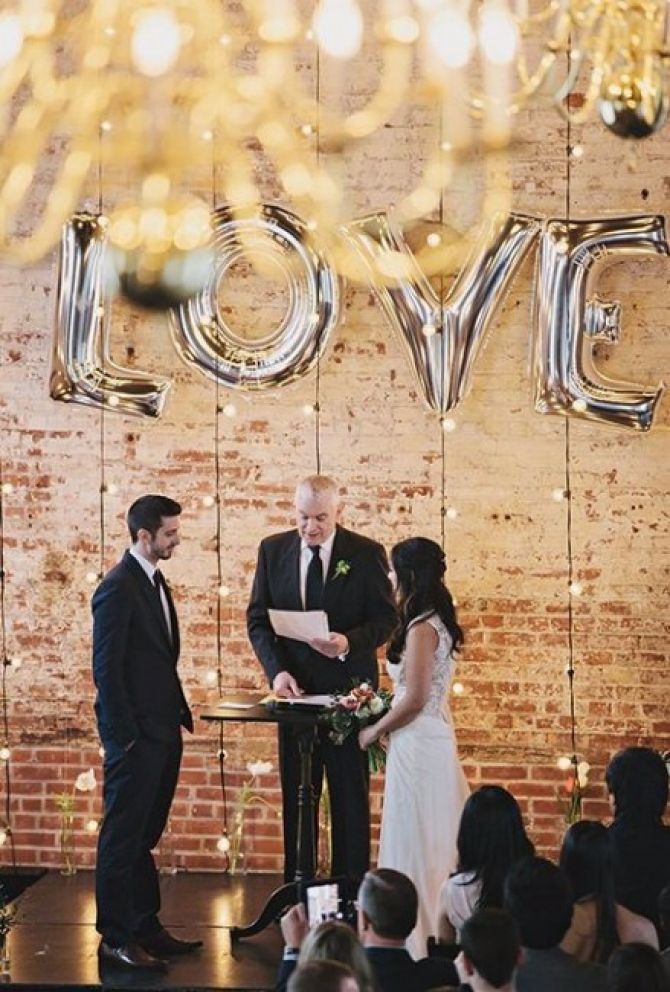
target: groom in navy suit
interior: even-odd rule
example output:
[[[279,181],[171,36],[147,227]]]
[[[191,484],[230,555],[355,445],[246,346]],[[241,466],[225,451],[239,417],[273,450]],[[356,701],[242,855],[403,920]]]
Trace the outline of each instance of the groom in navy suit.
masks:
[[[386,556],[382,546],[338,525],[341,509],[337,486],[331,478],[317,475],[303,480],[295,490],[296,529],[271,536],[261,542],[247,616],[248,633],[253,647],[277,696],[289,698],[304,694],[346,692],[356,682],[367,681],[376,687],[378,680],[376,649],[388,639],[396,618]],[[322,728],[313,755],[313,785],[318,802],[325,768],[331,805],[332,841],[332,874],[359,882],[369,867],[369,811],[367,754],[359,749],[355,733],[341,745],[333,745]],[[289,727],[279,727],[279,756],[283,798],[285,878],[291,882],[296,871],[297,801],[300,767],[295,737]],[[268,607],[284,610],[323,609],[328,617],[330,636],[326,639],[315,639],[308,644],[276,636],[268,616]]]
[[[146,495],[133,502],[126,517],[132,544],[121,560],[104,578],[93,595],[93,673],[97,692],[95,710],[104,751],[104,817],[99,835],[96,871],[97,928],[102,937],[99,952],[101,960],[128,968],[165,968],[165,959],[195,950],[202,942],[176,939],[159,922],[160,896],[156,867],[151,852],[160,839],[167,820],[178,777],[182,750],[181,727],[193,731],[193,721],[176,669],[180,646],[177,617],[170,591],[157,566],[160,560],[168,560],[179,543],[180,504],[164,496]]]

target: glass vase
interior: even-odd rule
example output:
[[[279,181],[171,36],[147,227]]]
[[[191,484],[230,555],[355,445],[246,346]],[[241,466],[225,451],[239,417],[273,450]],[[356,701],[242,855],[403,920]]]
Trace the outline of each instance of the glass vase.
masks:
[[[5,981],[9,979],[11,967],[8,945],[9,939],[9,933],[2,933],[0,936],[0,980]]]
[[[230,837],[230,847],[228,857],[228,871],[232,876],[246,873],[246,861],[243,846],[244,820],[244,809],[237,809],[233,817],[233,825]]]
[[[62,875],[69,876],[73,875],[77,872],[75,852],[74,815],[68,812],[63,812],[61,820],[60,842],[61,860],[61,866],[60,871]]]

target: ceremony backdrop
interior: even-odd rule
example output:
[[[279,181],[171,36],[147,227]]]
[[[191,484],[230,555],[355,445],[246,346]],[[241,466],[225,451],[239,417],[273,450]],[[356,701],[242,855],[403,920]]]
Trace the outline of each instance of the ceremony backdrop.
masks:
[[[73,792],[76,776],[92,767],[101,781],[90,669],[90,598],[99,573],[114,564],[127,544],[124,511],[143,492],[163,492],[183,502],[182,544],[165,570],[175,594],[182,630],[181,676],[196,710],[231,690],[266,688],[246,638],[245,610],[258,542],[265,534],[293,526],[292,495],[297,479],[320,468],[343,485],[345,524],[390,546],[415,533],[444,540],[449,563],[447,576],[467,636],[452,702],[461,754],[471,784],[502,782],[519,798],[537,846],[553,856],[562,836],[570,770],[557,768],[558,758],[574,756],[590,764],[582,811],[588,816],[607,817],[602,770],[612,752],[628,743],[670,748],[668,663],[670,547],[668,503],[670,400],[662,401],[653,430],[644,435],[532,411],[529,361],[534,251],[513,283],[475,368],[471,393],[450,415],[449,430],[425,406],[401,346],[369,289],[346,283],[343,319],[315,375],[291,386],[259,394],[227,391],[183,364],[169,340],[166,318],[115,301],[111,326],[112,356],[122,365],[154,371],[175,383],[164,414],[155,422],[50,399],[48,387],[56,279],[55,255],[29,270],[5,265],[0,272],[0,458],[2,474],[3,624],[8,664],[4,670],[5,739],[0,862],[59,865],[62,815],[56,796],[72,793],[78,865],[92,866],[101,791]],[[607,133],[596,121],[570,131],[552,109],[524,111],[511,159],[514,210],[540,217],[584,218],[668,211],[670,163],[667,128],[634,147]],[[252,792],[267,801],[250,806],[242,845],[251,870],[277,870],[282,862],[274,735],[262,729],[225,728],[226,807],[222,800],[218,731],[196,719],[196,734],[187,738],[181,780],[160,855],[164,867],[225,870],[228,859],[218,843],[254,761],[273,764],[253,779]],[[622,341],[599,347],[599,362],[613,377],[645,383],[669,376],[670,262],[660,259],[616,263],[599,286],[599,296],[623,303]],[[439,122],[425,111],[399,118],[351,156],[348,171],[352,216],[388,208],[401,196],[439,135]],[[286,304],[287,286],[241,261],[223,283],[221,304],[232,326],[256,337],[277,325]],[[460,172],[434,220],[457,232],[478,219],[483,178],[477,157]],[[123,174],[103,168],[81,209],[106,210],[132,195]],[[218,206],[221,171],[214,142],[212,174],[194,173],[192,190]],[[265,200],[272,201],[277,191],[258,158]],[[382,781],[374,782],[373,809],[378,824]],[[303,70],[318,85],[328,85],[308,63]],[[573,667],[574,718],[567,670]]]

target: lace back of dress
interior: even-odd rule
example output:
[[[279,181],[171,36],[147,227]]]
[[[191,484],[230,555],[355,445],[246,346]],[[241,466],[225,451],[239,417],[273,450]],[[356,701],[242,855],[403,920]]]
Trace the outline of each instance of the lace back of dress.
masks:
[[[438,643],[435,654],[435,661],[432,672],[430,695],[422,711],[423,714],[437,716],[443,715],[448,716],[449,710],[444,704],[446,696],[449,690],[454,670],[454,662],[451,652],[452,641],[448,631],[439,617],[433,615],[426,618],[428,622],[435,630],[438,636]],[[389,664],[388,670],[395,687],[395,693],[400,696],[404,693],[406,685],[405,658],[404,654],[399,663],[395,665]],[[419,622],[422,618],[417,618],[414,622]]]

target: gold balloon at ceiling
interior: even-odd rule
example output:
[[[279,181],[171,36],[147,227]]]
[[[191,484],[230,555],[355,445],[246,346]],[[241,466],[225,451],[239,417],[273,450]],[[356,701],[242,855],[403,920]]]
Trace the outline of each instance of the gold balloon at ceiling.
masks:
[[[171,211],[192,182],[193,170],[217,167],[222,177],[218,193],[239,217],[254,214],[269,188],[325,232],[346,218],[348,150],[396,120],[403,108],[423,105],[438,137],[429,153],[416,152],[426,166],[396,206],[402,218],[433,212],[459,158],[476,148],[499,149],[509,142],[514,114],[541,90],[582,121],[595,106],[614,133],[639,137],[657,130],[665,118],[666,0],[483,0],[476,4],[461,0],[154,0],[24,0],[3,4],[0,13],[0,251],[24,263],[39,259],[57,243],[62,225],[76,209],[102,161],[104,177],[118,175],[138,193],[148,176],[167,188],[164,227],[171,227]],[[126,223],[125,241],[134,241]]]

